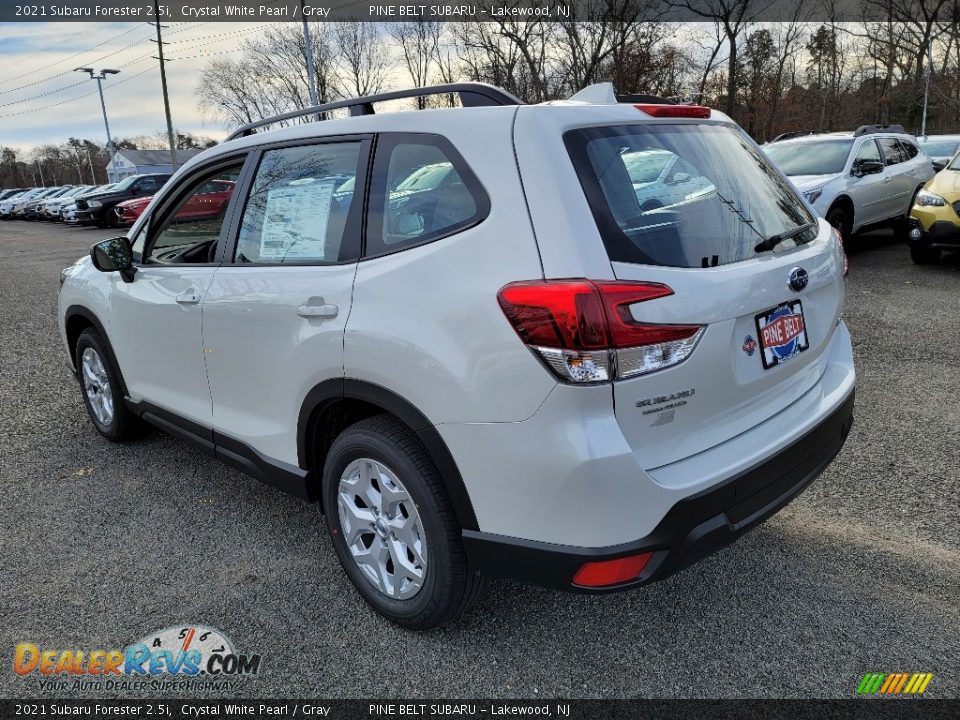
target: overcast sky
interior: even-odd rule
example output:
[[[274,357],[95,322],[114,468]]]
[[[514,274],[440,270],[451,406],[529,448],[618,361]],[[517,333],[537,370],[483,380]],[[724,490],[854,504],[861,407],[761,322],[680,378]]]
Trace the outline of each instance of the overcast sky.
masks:
[[[104,81],[104,93],[112,136],[151,135],[166,130],[158,61],[150,56],[156,55],[155,26],[145,23],[43,23],[0,23],[0,144],[26,150],[40,144],[59,144],[72,137],[106,140],[96,84],[88,75],[72,72],[77,67],[112,68],[122,71]],[[172,61],[166,65],[173,123],[177,129],[220,139],[226,134],[219,121],[201,116],[194,93],[200,71],[209,58],[236,52],[241,40],[251,37],[262,24],[217,22],[213,23],[174,23],[164,30],[165,53]]]

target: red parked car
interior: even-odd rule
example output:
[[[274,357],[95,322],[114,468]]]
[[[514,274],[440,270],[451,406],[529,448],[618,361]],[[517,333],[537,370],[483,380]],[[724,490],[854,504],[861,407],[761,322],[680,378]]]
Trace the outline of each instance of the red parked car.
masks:
[[[194,193],[177,214],[177,219],[187,220],[218,216],[225,211],[235,185],[231,180],[210,180]],[[149,197],[131,199],[118,204],[115,208],[119,223],[132,226],[153,199]]]

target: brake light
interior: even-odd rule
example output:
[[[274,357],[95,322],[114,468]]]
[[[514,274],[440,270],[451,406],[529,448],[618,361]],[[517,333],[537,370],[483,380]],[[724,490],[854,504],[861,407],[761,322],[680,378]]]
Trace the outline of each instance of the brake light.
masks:
[[[653,372],[682,362],[694,349],[703,331],[701,325],[669,325],[638,322],[632,316],[629,306],[673,294],[672,290],[663,284],[580,280],[514,282],[505,286],[498,293],[499,304],[523,342],[541,358],[560,380],[572,383],[588,383],[605,382]]]
[[[690,105],[646,104],[636,104],[635,108],[653,117],[666,117],[689,118],[707,119],[711,117],[711,108],[703,106]]]
[[[833,234],[839,245],[843,260],[843,278],[847,279],[849,272],[849,266],[848,257],[846,253],[842,235],[836,228],[833,228]]]
[[[636,579],[647,565],[652,556],[651,552],[611,560],[585,563],[577,571],[572,581],[574,585],[589,587],[600,587],[614,585]]]

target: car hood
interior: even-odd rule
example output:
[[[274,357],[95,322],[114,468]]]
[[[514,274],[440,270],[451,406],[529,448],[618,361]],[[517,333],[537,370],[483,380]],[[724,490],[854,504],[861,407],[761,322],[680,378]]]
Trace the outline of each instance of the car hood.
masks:
[[[948,201],[953,202],[960,199],[960,171],[947,169],[937,173],[927,186],[928,190],[942,196]]]
[[[790,176],[790,180],[802,191],[815,189],[822,186],[828,182],[840,176],[836,174],[826,174],[824,175],[802,175]]]
[[[119,207],[129,208],[146,207],[153,199],[152,195],[147,197],[140,197],[129,199],[118,204]]]

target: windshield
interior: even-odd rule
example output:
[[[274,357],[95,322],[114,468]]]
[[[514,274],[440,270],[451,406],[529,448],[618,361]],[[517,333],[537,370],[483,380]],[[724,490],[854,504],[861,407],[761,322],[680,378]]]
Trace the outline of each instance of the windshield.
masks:
[[[947,166],[947,169],[955,171],[960,171],[960,153],[951,160]]]
[[[932,157],[949,157],[954,155],[960,145],[960,141],[952,141],[934,140],[921,143],[922,147],[927,154]]]
[[[816,220],[793,189],[740,130],[726,125],[692,124],[648,124],[577,129],[566,133],[564,139],[612,261],[679,267],[709,267],[742,261],[757,255],[757,245],[762,241]],[[648,184],[634,184],[627,166],[639,155],[651,157],[657,152],[666,155],[665,171]],[[775,246],[778,253],[810,241],[816,236],[816,225]]]
[[[765,148],[767,154],[787,176],[839,174],[844,169],[853,141],[848,139],[775,143]]]
[[[125,178],[113,186],[112,190],[120,191],[128,189],[132,184],[138,180],[141,176],[137,175],[133,175]]]

